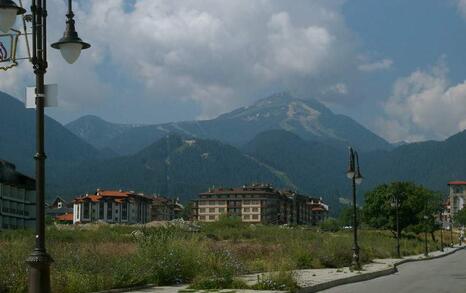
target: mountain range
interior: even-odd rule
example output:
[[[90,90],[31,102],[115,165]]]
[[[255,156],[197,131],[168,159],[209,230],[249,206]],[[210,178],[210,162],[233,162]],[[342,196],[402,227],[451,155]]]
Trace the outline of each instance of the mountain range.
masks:
[[[341,200],[350,197],[350,184],[345,175],[347,160],[347,147],[350,143],[360,151],[361,170],[366,179],[360,187],[360,195],[378,184],[395,180],[415,181],[435,190],[445,192],[447,181],[466,178],[466,132],[461,132],[443,141],[428,141],[397,146],[391,145],[350,118],[342,115],[336,115],[320,103],[311,99],[298,99],[285,94],[277,94],[259,101],[250,107],[244,107],[210,120],[150,125],[130,125],[110,123],[94,116],[86,116],[64,126],[51,118],[46,118],[47,178],[47,198],[61,195],[68,198],[100,188],[124,189],[175,196],[186,201],[212,186],[236,186],[256,182],[270,183],[277,187],[293,189],[316,196],[321,196],[336,210]],[[19,100],[0,92],[0,158],[15,163],[20,171],[32,176],[34,168],[34,111],[25,108]]]
[[[353,145],[362,150],[392,149],[390,144],[349,117],[335,114],[317,100],[296,98],[287,93],[279,93],[263,99],[248,107],[243,107],[210,120],[177,122],[155,125],[125,125],[106,122],[94,116],[85,116],[66,125],[69,130],[89,143],[100,149],[108,148],[121,155],[133,154],[168,134],[173,133],[191,137],[218,140],[239,147],[247,143],[261,132],[274,129],[282,129],[296,134],[305,139],[335,145]]]

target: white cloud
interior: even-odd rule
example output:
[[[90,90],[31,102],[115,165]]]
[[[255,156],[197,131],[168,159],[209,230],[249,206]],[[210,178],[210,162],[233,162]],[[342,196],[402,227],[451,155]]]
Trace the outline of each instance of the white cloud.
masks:
[[[466,0],[457,0],[457,6],[459,11],[462,15],[462,16],[466,18]]]
[[[406,77],[397,81],[394,87],[392,96],[384,103],[385,118],[379,120],[378,126],[381,133],[389,140],[394,142],[403,140],[408,142],[417,141],[428,139],[442,139],[465,129],[466,125],[466,81],[453,86],[449,83],[447,75],[449,71],[443,60],[443,59],[429,71],[423,71],[419,70]]]
[[[94,108],[103,108],[113,104],[123,105],[128,102],[134,107],[133,116],[138,117],[137,107],[149,108],[168,99],[193,103],[199,107],[198,118],[207,118],[249,103],[260,94],[274,90],[290,89],[305,92],[311,87],[317,93],[335,83],[331,78],[332,74],[341,74],[354,57],[351,35],[345,24],[341,11],[343,0],[319,0],[315,1],[299,0],[285,3],[279,0],[241,0],[229,1],[207,0],[135,0],[133,6],[128,9],[128,3],[123,0],[75,1],[76,27],[81,37],[92,44],[91,49],[83,52],[79,60],[71,66],[62,61],[59,52],[49,50],[49,69],[47,75],[48,82],[58,82],[61,104],[59,109],[52,111],[60,117],[80,111],[92,112]],[[55,41],[63,34],[66,10],[64,0],[49,0],[49,41]],[[0,81],[0,89],[15,93],[21,92],[25,82],[31,84],[33,75],[29,65],[22,65],[30,68],[12,73]],[[128,88],[118,83],[117,77],[132,85],[138,92],[130,92],[132,100],[128,100]],[[342,95],[347,91],[346,86],[339,85],[333,89]],[[110,67],[111,71],[98,72],[103,67]]]
[[[337,83],[321,91],[323,95],[331,94],[335,94],[344,95],[348,94],[348,88],[346,84],[344,83]]]
[[[169,98],[195,101],[200,107],[202,118],[211,117],[245,103],[256,93],[274,88],[291,88],[298,79],[320,78],[320,73],[340,70],[339,60],[346,58],[351,51],[346,28],[340,12],[341,1],[294,1],[283,5],[281,1],[264,0],[258,1],[241,0],[229,1],[136,0],[133,9],[125,12],[123,0],[93,1],[88,14],[84,17],[86,34],[90,36],[97,47],[111,57],[111,61],[133,78],[142,82],[152,99]]]
[[[371,72],[375,71],[384,70],[390,69],[393,64],[393,61],[390,59],[385,59],[370,63],[364,63],[359,65],[358,68],[360,71],[367,72]]]

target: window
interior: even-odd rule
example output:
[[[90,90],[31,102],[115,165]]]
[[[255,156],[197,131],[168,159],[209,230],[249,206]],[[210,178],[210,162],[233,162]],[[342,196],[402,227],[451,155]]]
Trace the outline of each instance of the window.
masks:
[[[213,215],[209,215],[209,220],[214,220],[215,218],[215,216]]]
[[[224,213],[225,212],[225,208],[220,208],[217,210],[221,213]]]
[[[205,213],[206,209],[204,208],[200,208],[199,211],[201,213]]]
[[[212,205],[210,206],[215,205],[216,205],[216,201],[209,201],[209,205]]]
[[[99,203],[99,219],[103,220],[104,218],[104,203],[105,202],[101,201]]]
[[[243,208],[244,212],[250,212],[250,208],[244,208],[244,210]]]
[[[258,215],[252,215],[252,219],[257,220],[259,218]]]
[[[244,203],[242,204],[246,205],[250,205],[250,201],[248,200],[246,200],[242,202]]]
[[[252,212],[258,212],[259,210],[259,208],[255,207],[253,209],[252,207]]]
[[[122,219],[125,220],[127,219],[127,212],[128,208],[128,204],[125,200],[125,202],[123,202],[122,207]]]
[[[113,206],[112,202],[107,202],[107,218],[108,220],[112,220],[112,216]]]
[[[83,218],[88,219],[90,214],[90,203],[88,202],[84,202],[83,213]]]
[[[201,220],[205,220],[207,218],[203,215],[202,215],[198,218]]]
[[[222,201],[218,201],[218,205],[225,205],[226,203],[223,199]]]
[[[215,208],[209,208],[209,212],[211,213],[215,212]]]
[[[207,201],[199,201],[199,206],[206,205],[207,205]]]
[[[246,220],[249,220],[250,219],[250,215],[245,215],[242,217]]]

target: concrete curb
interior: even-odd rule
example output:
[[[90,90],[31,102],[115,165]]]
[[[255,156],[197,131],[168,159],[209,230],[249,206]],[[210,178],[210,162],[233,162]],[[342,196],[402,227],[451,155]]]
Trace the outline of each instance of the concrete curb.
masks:
[[[156,287],[156,285],[154,284],[146,284],[148,285],[143,285],[131,287],[123,288],[118,288],[101,291],[95,292],[93,293],[114,293],[129,292],[139,290],[148,289]]]
[[[431,260],[447,256],[455,253],[460,250],[465,249],[465,245],[461,247],[458,247],[448,252],[443,254],[425,258],[415,259],[405,259],[400,261],[396,263],[390,268],[369,273],[362,273],[359,275],[338,279],[323,283],[301,288],[298,291],[298,293],[312,293],[328,289],[342,285],[365,281],[389,275],[398,272],[397,268],[398,266],[406,263],[413,262]]]

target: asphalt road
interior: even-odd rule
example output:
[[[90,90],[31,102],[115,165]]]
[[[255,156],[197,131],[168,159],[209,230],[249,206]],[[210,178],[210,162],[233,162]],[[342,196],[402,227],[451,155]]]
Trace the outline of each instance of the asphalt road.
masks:
[[[445,257],[427,261],[420,261],[403,264],[398,267],[398,272],[392,275],[386,276],[363,282],[355,283],[332,288],[321,292],[330,293],[405,293],[414,293],[418,292],[427,293],[466,293],[466,248],[451,255]]]

